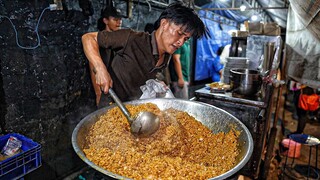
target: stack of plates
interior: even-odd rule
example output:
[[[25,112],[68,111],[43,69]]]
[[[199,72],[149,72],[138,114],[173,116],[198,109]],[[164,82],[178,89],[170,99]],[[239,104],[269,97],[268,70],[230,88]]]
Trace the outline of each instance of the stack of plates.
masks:
[[[223,83],[229,84],[230,69],[235,68],[241,68],[245,69],[249,67],[249,59],[245,57],[227,57],[226,59],[226,63],[224,67],[223,74]]]

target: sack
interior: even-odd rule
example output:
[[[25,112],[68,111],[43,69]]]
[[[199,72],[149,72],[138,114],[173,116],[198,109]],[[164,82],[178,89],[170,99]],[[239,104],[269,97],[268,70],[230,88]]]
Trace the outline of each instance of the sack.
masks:
[[[309,95],[300,93],[298,107],[304,110],[309,111],[314,111],[318,109],[319,107],[319,96],[316,94]]]

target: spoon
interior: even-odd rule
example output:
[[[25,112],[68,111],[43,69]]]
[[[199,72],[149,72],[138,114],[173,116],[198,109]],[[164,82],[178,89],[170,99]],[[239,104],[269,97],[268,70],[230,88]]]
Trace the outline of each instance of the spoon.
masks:
[[[133,134],[138,136],[145,137],[149,136],[154,133],[158,130],[160,125],[160,121],[158,116],[151,112],[144,111],[140,112],[137,116],[133,117],[131,115],[127,108],[124,105],[113,90],[114,89],[110,88],[109,93],[127,119],[129,123],[131,128],[130,129]]]

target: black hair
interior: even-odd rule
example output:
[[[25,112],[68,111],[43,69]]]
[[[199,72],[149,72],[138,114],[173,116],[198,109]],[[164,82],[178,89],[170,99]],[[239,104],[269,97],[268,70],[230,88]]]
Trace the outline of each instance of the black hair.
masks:
[[[100,17],[97,21],[97,28],[100,32],[101,31],[106,29],[106,25],[103,21],[103,17]]]
[[[110,7],[107,6],[105,9],[101,10],[100,16],[98,20],[97,21],[97,29],[100,31],[102,31],[106,29],[106,25],[103,21],[103,18],[109,18],[109,17],[106,12],[107,12]]]
[[[193,34],[191,35],[197,39],[205,35],[206,37],[210,36],[208,30],[205,26],[201,19],[199,17],[194,10],[185,6],[180,2],[176,2],[171,4],[163,11],[158,19],[154,24],[154,28],[155,30],[159,28],[160,27],[160,23],[162,19],[167,19],[177,25],[182,25],[185,29],[186,32],[189,32]]]
[[[154,30],[154,25],[151,23],[147,23],[145,26],[144,30],[145,32],[149,32],[150,35]]]

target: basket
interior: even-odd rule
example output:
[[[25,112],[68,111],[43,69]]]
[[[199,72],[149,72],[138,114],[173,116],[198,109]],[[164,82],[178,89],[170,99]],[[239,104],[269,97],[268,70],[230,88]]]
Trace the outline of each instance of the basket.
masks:
[[[0,136],[0,148],[3,149],[3,148],[7,142],[7,141],[11,135],[19,139],[22,143],[21,152],[9,158],[2,161],[0,161],[0,179],[18,179],[31,172],[41,166],[41,154],[40,156],[41,145],[26,137],[22,135],[15,133],[11,133],[3,136]]]

